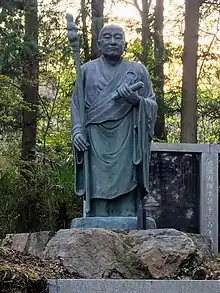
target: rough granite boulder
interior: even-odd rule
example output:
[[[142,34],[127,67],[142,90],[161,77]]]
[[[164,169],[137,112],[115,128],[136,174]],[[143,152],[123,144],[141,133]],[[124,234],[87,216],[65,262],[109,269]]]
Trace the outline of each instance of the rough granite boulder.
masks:
[[[108,278],[143,279],[152,278],[156,279],[167,278],[175,278],[181,276],[181,272],[192,271],[204,261],[207,261],[212,255],[212,247],[210,239],[202,235],[188,234],[172,229],[164,229],[132,231],[118,230],[106,230],[105,229],[77,229],[59,230],[56,234],[48,243],[45,248],[44,255],[45,259],[60,260],[65,267],[82,278]]]
[[[54,236],[54,232],[44,231],[40,231],[42,232],[28,233],[8,234],[7,234],[5,238],[0,245],[4,248],[8,248],[17,251],[27,254],[31,254],[42,258],[43,256],[44,250],[46,246],[50,239]]]

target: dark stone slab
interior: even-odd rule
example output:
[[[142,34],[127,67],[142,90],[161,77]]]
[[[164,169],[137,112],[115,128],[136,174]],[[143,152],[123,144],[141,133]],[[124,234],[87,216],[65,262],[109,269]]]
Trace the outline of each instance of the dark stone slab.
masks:
[[[151,156],[149,182],[150,186],[149,198],[148,196],[146,207],[147,215],[152,217],[155,219],[158,228],[174,228],[189,233],[200,233],[200,192],[201,188],[200,183],[200,175],[201,153],[167,152],[152,151]],[[153,212],[149,213],[148,211],[149,207],[149,200],[153,201]]]

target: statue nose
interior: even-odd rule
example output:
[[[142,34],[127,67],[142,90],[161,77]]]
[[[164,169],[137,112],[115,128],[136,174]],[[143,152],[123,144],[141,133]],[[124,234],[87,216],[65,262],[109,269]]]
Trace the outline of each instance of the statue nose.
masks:
[[[112,37],[110,42],[111,44],[115,44],[116,42],[114,37]]]

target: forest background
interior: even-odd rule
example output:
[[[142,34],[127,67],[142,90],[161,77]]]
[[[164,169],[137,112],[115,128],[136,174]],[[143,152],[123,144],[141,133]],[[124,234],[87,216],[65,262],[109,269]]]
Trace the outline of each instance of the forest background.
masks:
[[[65,17],[66,11],[73,12],[77,23],[80,40],[81,56],[82,63],[97,57],[99,53],[96,44],[98,32],[104,23],[116,22],[125,29],[128,43],[125,54],[126,58],[144,63],[149,70],[159,107],[154,141],[173,143],[183,142],[188,143],[220,143],[220,2],[216,0],[105,0],[39,0],[0,0],[0,220],[1,226],[0,239],[7,233],[20,232],[30,232],[42,230],[56,230],[69,227],[70,221],[82,213],[82,200],[74,195],[74,173],[72,149],[70,111],[70,102],[76,76],[71,49],[66,36]]]

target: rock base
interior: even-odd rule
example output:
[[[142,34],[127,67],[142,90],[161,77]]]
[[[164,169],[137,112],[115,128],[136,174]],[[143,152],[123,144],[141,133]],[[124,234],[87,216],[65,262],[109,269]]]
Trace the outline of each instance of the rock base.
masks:
[[[113,229],[136,230],[137,230],[137,218],[135,217],[85,217],[83,218],[79,218],[73,219],[71,224],[71,228],[94,228]],[[146,229],[156,229],[156,223],[153,218],[147,217],[146,220]]]
[[[98,228],[86,229],[72,228],[58,231],[55,235],[47,231],[38,233],[8,235],[2,242],[2,246],[23,252],[25,254],[30,253],[40,257],[45,260],[52,260],[61,264],[72,276],[82,279],[184,279],[189,278],[204,279],[208,275],[216,275],[215,280],[219,274],[211,273],[204,267],[204,263],[208,262],[213,255],[213,249],[211,241],[209,237],[197,234],[189,234],[178,231],[174,229],[162,229],[134,230],[104,229]]]
[[[163,229],[131,231],[121,230],[111,230],[92,228],[94,229],[73,229],[61,230],[50,240],[45,249],[44,256],[47,259],[60,260],[62,264],[70,270],[70,272],[75,273],[82,279],[100,279],[104,278],[117,279],[151,279],[172,278],[181,277],[182,272],[185,276],[187,271],[191,272],[203,262],[212,256],[212,248],[210,239],[201,235],[193,235],[193,237],[185,233],[172,229]]]

